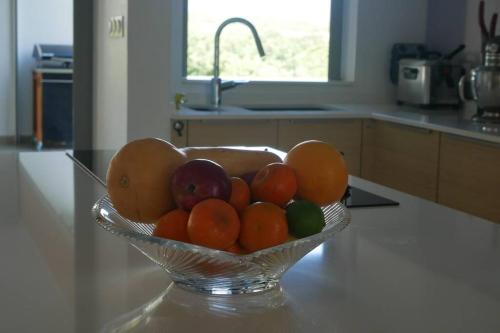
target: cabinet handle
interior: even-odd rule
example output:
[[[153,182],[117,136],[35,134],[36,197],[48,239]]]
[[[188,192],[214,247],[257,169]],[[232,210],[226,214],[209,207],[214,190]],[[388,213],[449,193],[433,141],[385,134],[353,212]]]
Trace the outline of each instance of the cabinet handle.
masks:
[[[177,133],[180,138],[181,136],[182,138],[183,134],[182,132],[185,127],[184,123],[181,121],[175,121],[173,125],[173,128]]]

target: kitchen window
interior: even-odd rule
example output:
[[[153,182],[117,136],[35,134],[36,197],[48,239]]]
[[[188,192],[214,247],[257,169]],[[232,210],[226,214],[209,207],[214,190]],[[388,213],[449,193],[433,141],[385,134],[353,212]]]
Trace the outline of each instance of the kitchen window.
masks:
[[[183,77],[189,80],[208,80],[213,74],[214,48],[214,35],[219,25],[225,20],[232,17],[242,17],[253,23],[261,38],[266,54],[264,58],[259,57],[251,32],[247,27],[241,24],[232,24],[225,28],[221,36],[220,45],[220,74],[225,79],[245,79],[255,81],[280,82],[327,82],[342,79],[341,70],[342,46],[342,0],[254,0],[250,1],[232,0],[184,0],[184,18]]]

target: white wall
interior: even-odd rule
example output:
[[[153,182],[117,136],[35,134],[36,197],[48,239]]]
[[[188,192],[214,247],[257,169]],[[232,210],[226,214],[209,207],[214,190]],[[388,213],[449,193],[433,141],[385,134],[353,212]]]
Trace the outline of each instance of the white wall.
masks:
[[[128,26],[128,17],[127,0],[94,0],[95,20],[94,41],[95,45],[94,64],[94,104],[93,131],[93,144],[95,149],[112,149],[120,147],[127,142],[127,50],[128,32],[126,28],[125,38],[110,38],[108,32],[108,21],[110,17],[125,15],[125,25]]]
[[[170,11],[170,1],[158,0],[111,0],[103,1],[95,0],[95,27],[94,99],[93,146],[97,149],[116,149],[132,139],[153,136],[167,138],[169,123],[168,115],[170,72],[169,66],[170,52],[170,22],[168,18]],[[107,27],[109,17],[124,14],[127,28],[124,38],[118,39],[108,38]]]
[[[481,48],[480,31],[478,17],[479,4],[480,0],[432,0],[429,4],[429,14],[428,21],[427,42],[431,48],[442,52],[446,52],[463,42],[466,46],[464,53],[466,59],[470,65],[474,66],[480,63],[480,54]],[[492,16],[494,12],[500,13],[500,1],[488,0],[485,7],[486,11],[485,20],[488,27]],[[500,35],[500,24],[497,28],[497,35]]]
[[[12,17],[13,1],[9,0],[0,1],[0,136],[14,136],[15,134],[14,86],[15,80],[15,73],[13,69],[13,47],[14,43],[13,34]]]
[[[128,140],[152,136],[166,138],[169,126],[168,113],[163,111],[168,110],[170,101],[170,71],[168,66],[170,57],[170,34],[166,32],[170,30],[171,22],[166,18],[171,9],[171,2],[162,0],[128,0],[129,25],[128,48]]]
[[[20,135],[31,135],[33,123],[33,104],[32,73],[35,63],[32,57],[33,47],[35,43],[56,44],[73,44],[73,0],[17,0],[18,67],[17,96],[17,107]]]
[[[433,0],[429,2],[427,30],[427,44],[430,50],[438,51],[444,54],[451,51],[464,42],[465,24],[464,24],[466,13],[467,0]]]

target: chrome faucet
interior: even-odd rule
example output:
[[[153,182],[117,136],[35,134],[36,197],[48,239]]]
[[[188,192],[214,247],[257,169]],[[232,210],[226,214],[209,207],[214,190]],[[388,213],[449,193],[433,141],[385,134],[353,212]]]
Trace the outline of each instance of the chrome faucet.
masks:
[[[260,38],[256,29],[252,23],[245,19],[236,17],[225,20],[220,26],[219,26],[215,34],[214,57],[213,78],[211,81],[212,106],[219,107],[221,103],[221,99],[222,91],[233,88],[241,84],[248,83],[248,81],[227,81],[223,82],[220,78],[219,57],[220,59],[220,36],[223,29],[228,25],[232,23],[241,23],[249,27],[252,33],[260,56],[264,58],[265,54]]]

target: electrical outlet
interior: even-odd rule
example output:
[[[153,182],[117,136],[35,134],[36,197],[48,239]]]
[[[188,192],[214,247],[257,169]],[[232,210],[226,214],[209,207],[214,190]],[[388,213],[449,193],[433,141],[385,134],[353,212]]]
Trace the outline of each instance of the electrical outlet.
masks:
[[[109,36],[112,38],[123,38],[125,34],[124,16],[114,16],[109,19]]]

